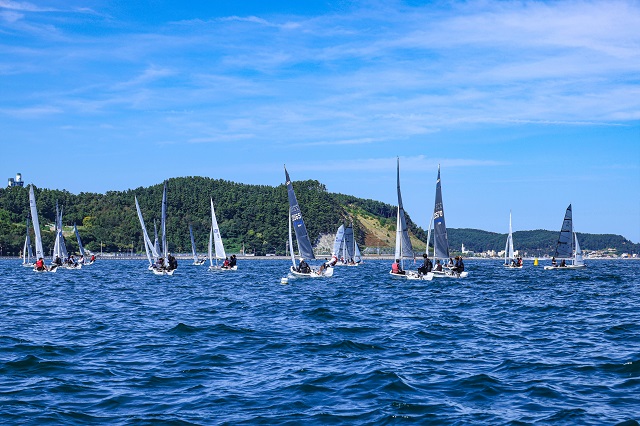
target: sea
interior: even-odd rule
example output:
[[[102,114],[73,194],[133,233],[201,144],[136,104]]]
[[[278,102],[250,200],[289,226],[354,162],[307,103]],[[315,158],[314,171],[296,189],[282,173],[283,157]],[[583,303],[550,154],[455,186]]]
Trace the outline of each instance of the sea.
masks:
[[[101,260],[83,269],[36,274],[15,259],[0,259],[0,424],[219,425],[270,424],[285,425],[385,425],[408,424],[466,425],[637,425],[640,420],[640,260],[589,260],[587,270],[545,271],[528,260],[522,270],[504,270],[501,261],[466,261],[469,278],[426,281],[398,281],[389,276],[390,261],[369,260],[357,267],[336,267],[333,278],[280,281],[287,275],[290,260],[239,259],[237,272],[213,272],[182,259],[174,276],[157,276],[148,271],[146,260],[114,261]]]

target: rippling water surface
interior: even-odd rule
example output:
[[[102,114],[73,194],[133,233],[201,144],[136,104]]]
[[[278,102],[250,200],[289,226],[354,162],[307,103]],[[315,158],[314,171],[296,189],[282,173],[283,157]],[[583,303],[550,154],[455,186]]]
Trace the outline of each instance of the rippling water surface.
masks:
[[[290,280],[288,285],[279,284],[290,262],[275,260],[240,260],[238,272],[214,273],[183,260],[174,277],[155,277],[142,261],[100,261],[81,270],[37,275],[14,260],[0,260],[0,423],[217,424],[221,423],[310,424],[392,424],[415,423],[454,424],[614,424],[640,418],[640,261],[594,261],[583,271],[545,271],[528,263],[523,270],[503,270],[496,261],[467,261],[470,277],[464,280],[398,281],[388,277],[389,261],[370,261],[356,268],[338,267],[332,279]]]

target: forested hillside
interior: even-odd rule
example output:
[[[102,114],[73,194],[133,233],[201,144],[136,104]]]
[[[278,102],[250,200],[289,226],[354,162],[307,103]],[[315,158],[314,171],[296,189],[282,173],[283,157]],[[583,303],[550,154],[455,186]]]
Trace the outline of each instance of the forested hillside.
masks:
[[[284,254],[287,238],[287,216],[288,204],[285,186],[249,185],[201,177],[184,177],[168,179],[168,239],[171,252],[190,252],[189,223],[193,226],[198,250],[205,253],[210,229],[210,197],[214,201],[217,217],[228,252],[238,252],[244,243],[247,252]],[[163,184],[159,184],[149,187],[123,191],[110,191],[105,194],[88,193],[72,194],[66,191],[35,188],[45,251],[49,252],[54,240],[52,229],[55,215],[56,203],[64,207],[65,236],[70,250],[78,250],[71,231],[74,222],[78,225],[85,247],[99,253],[101,243],[105,252],[144,252],[142,234],[135,209],[134,195],[138,197],[149,233],[153,235],[154,219],[159,225]],[[382,202],[327,192],[324,185],[314,180],[292,182],[312,241],[317,241],[321,235],[334,233],[341,223],[353,223],[355,236],[361,247],[392,247],[395,240],[395,223],[396,207]],[[17,255],[23,248],[26,220],[29,216],[28,188],[15,187],[0,189],[0,249],[3,255]],[[467,249],[477,252],[503,249],[506,235],[471,229],[449,229],[449,239],[452,249],[459,250],[463,242]],[[514,239],[518,249],[534,254],[552,253],[558,232],[538,230],[514,232]],[[579,234],[582,248],[588,250],[615,248],[622,252],[638,252],[639,247],[619,236],[607,235]],[[416,248],[424,250],[426,232],[407,218]]]

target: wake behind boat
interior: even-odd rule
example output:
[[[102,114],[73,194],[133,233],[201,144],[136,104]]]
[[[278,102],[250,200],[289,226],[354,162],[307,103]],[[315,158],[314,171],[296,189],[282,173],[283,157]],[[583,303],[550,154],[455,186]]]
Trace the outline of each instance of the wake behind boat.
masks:
[[[332,277],[334,269],[330,264],[324,264],[316,269],[312,269],[307,263],[305,259],[310,260],[315,259],[311,243],[309,239],[300,208],[295,195],[289,175],[285,166],[285,174],[289,205],[288,226],[289,224],[289,250],[291,255],[292,265],[289,270],[289,276],[296,278],[309,278]],[[300,261],[296,266],[295,254],[293,249],[292,230],[292,226],[295,233],[299,253]]]
[[[570,204],[567,208],[557,243],[555,252],[552,261],[552,265],[545,266],[544,270],[579,269],[586,267],[578,241],[577,234],[574,232],[572,216],[572,205]],[[570,264],[565,263],[567,260],[571,262]],[[556,263],[560,259],[560,264]]]

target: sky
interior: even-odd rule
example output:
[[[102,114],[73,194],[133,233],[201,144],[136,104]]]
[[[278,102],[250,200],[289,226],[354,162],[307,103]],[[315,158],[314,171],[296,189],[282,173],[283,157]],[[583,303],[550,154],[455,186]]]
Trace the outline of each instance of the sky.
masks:
[[[575,229],[579,232],[620,234],[638,244],[640,237],[640,1],[434,1],[402,0],[212,1],[0,0],[0,177],[7,179],[19,171],[28,184],[75,193],[130,189],[155,185],[171,177],[202,176],[250,184],[283,185],[285,164],[293,180],[317,179],[331,191],[396,204],[396,161],[399,157],[404,207],[415,222],[426,229],[433,211],[437,170],[440,164],[446,226],[506,233],[511,210],[514,230],[560,229],[566,207],[572,202]]]

